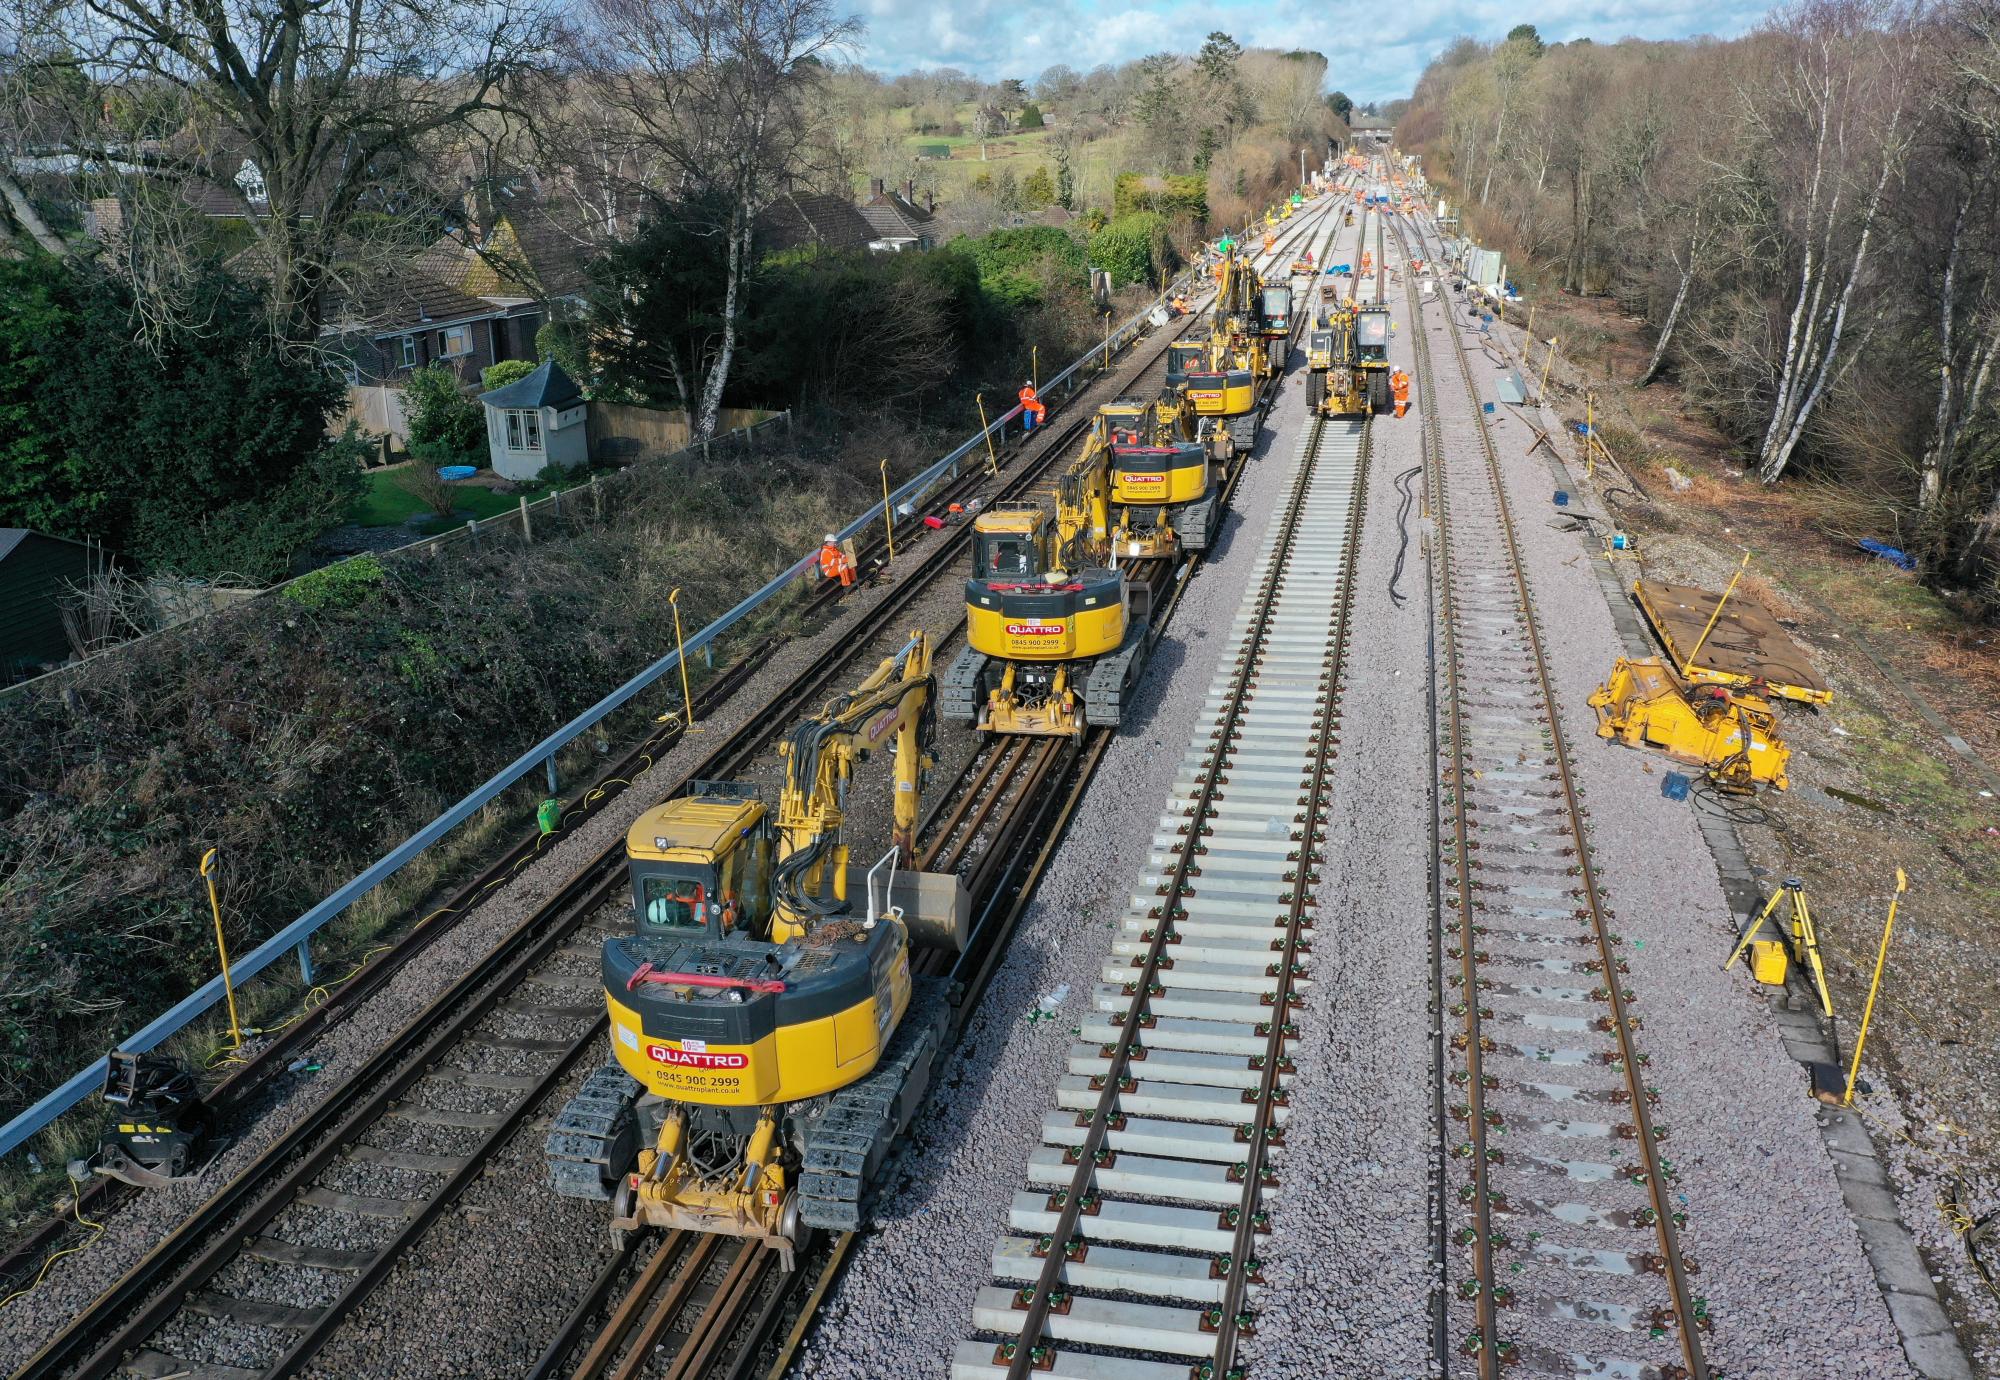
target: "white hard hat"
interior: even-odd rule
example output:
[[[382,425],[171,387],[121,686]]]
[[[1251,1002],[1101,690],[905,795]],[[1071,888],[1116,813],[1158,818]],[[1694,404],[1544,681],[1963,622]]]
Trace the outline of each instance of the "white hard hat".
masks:
[[[826,544],[837,544],[839,539],[836,534],[827,534],[824,539]]]
[[[1024,382],[1023,387],[1028,388],[1034,387],[1033,380],[1029,380]]]

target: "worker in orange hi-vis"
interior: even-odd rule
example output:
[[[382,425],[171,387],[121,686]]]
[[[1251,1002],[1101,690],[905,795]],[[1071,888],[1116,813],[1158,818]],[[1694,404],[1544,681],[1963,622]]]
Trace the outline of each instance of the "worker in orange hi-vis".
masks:
[[[1393,370],[1390,380],[1394,402],[1394,415],[1399,419],[1405,416],[1408,408],[1411,380],[1409,375],[1400,368]]]
[[[1019,392],[1018,397],[1023,414],[1025,433],[1030,433],[1045,420],[1046,409],[1039,399],[1033,382],[1024,382]]]
[[[855,577],[854,565],[842,548],[836,534],[827,534],[818,558],[818,565],[823,577],[830,580],[838,579],[843,588],[852,587]]]

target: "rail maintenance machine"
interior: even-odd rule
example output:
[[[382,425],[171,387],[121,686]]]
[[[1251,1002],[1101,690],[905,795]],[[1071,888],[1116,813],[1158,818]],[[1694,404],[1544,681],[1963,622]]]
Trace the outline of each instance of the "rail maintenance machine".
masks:
[[[1185,386],[1199,416],[1213,419],[1226,433],[1229,448],[1223,459],[1252,447],[1258,426],[1256,406],[1267,385],[1283,370],[1285,345],[1276,335],[1289,335],[1290,285],[1265,285],[1241,250],[1232,250],[1222,261],[1206,337],[1176,341],[1167,347],[1167,380],[1169,387]],[[1272,323],[1274,314],[1285,322],[1280,332]]]
[[[973,574],[966,584],[967,645],[943,678],[943,715],[989,733],[1079,737],[1089,727],[1119,727],[1124,703],[1150,655],[1156,584],[1135,574],[1132,562],[1156,558],[1151,574],[1165,576],[1179,552],[1205,549],[1214,526],[1218,461],[1232,452],[1224,426],[1193,410],[1193,380],[1184,390],[1171,390],[1153,405],[1125,399],[1101,409],[1081,452],[1058,478],[1054,513],[1038,504],[1001,504],[978,516],[973,527]]]
[[[791,729],[780,746],[786,772],[775,820],[753,784],[707,782],[642,814],[631,828],[626,845],[634,908],[630,932],[606,939],[600,956],[615,1062],[593,1073],[558,1117],[545,1144],[553,1189],[566,1196],[610,1201],[613,1235],[648,1226],[765,1239],[787,1258],[810,1229],[855,1230],[865,1222],[873,1178],[924,1096],[942,1045],[947,1004],[928,982],[912,981],[912,944],[962,950],[968,905],[958,877],[896,870],[913,855],[934,720],[929,641],[917,631],[858,687]],[[892,848],[873,868],[851,864],[841,830],[854,768],[885,746],[894,775]]]
[[[1389,361],[1390,315],[1387,306],[1372,304],[1358,306],[1350,299],[1328,303],[1319,314],[1308,338],[1308,407],[1312,412],[1331,417],[1358,417],[1373,412],[1382,413],[1392,410]]]

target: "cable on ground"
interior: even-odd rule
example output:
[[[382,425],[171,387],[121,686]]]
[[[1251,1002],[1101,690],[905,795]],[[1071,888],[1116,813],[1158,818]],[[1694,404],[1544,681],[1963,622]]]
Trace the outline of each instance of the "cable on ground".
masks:
[[[1408,469],[1397,476],[1394,482],[1401,498],[1397,514],[1399,537],[1399,547],[1388,584],[1388,593],[1394,607],[1402,608],[1409,597],[1400,592],[1398,587],[1404,570],[1409,542],[1408,518],[1414,507],[1415,497],[1412,480],[1422,472],[1422,465],[1417,465]]]

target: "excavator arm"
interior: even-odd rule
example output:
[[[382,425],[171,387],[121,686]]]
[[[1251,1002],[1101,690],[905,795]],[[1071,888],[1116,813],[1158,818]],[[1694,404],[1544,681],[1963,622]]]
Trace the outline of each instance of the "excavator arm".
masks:
[[[892,840],[905,859],[914,858],[924,779],[930,767],[934,720],[929,636],[917,629],[900,649],[884,660],[855,690],[831,699],[817,715],[792,728],[778,747],[787,765],[778,811],[778,860],[773,879],[775,895],[771,939],[779,944],[807,933],[816,922],[845,911],[848,850],[840,835],[853,768],[871,749],[888,742],[894,761]],[[824,894],[830,876],[833,896]]]

